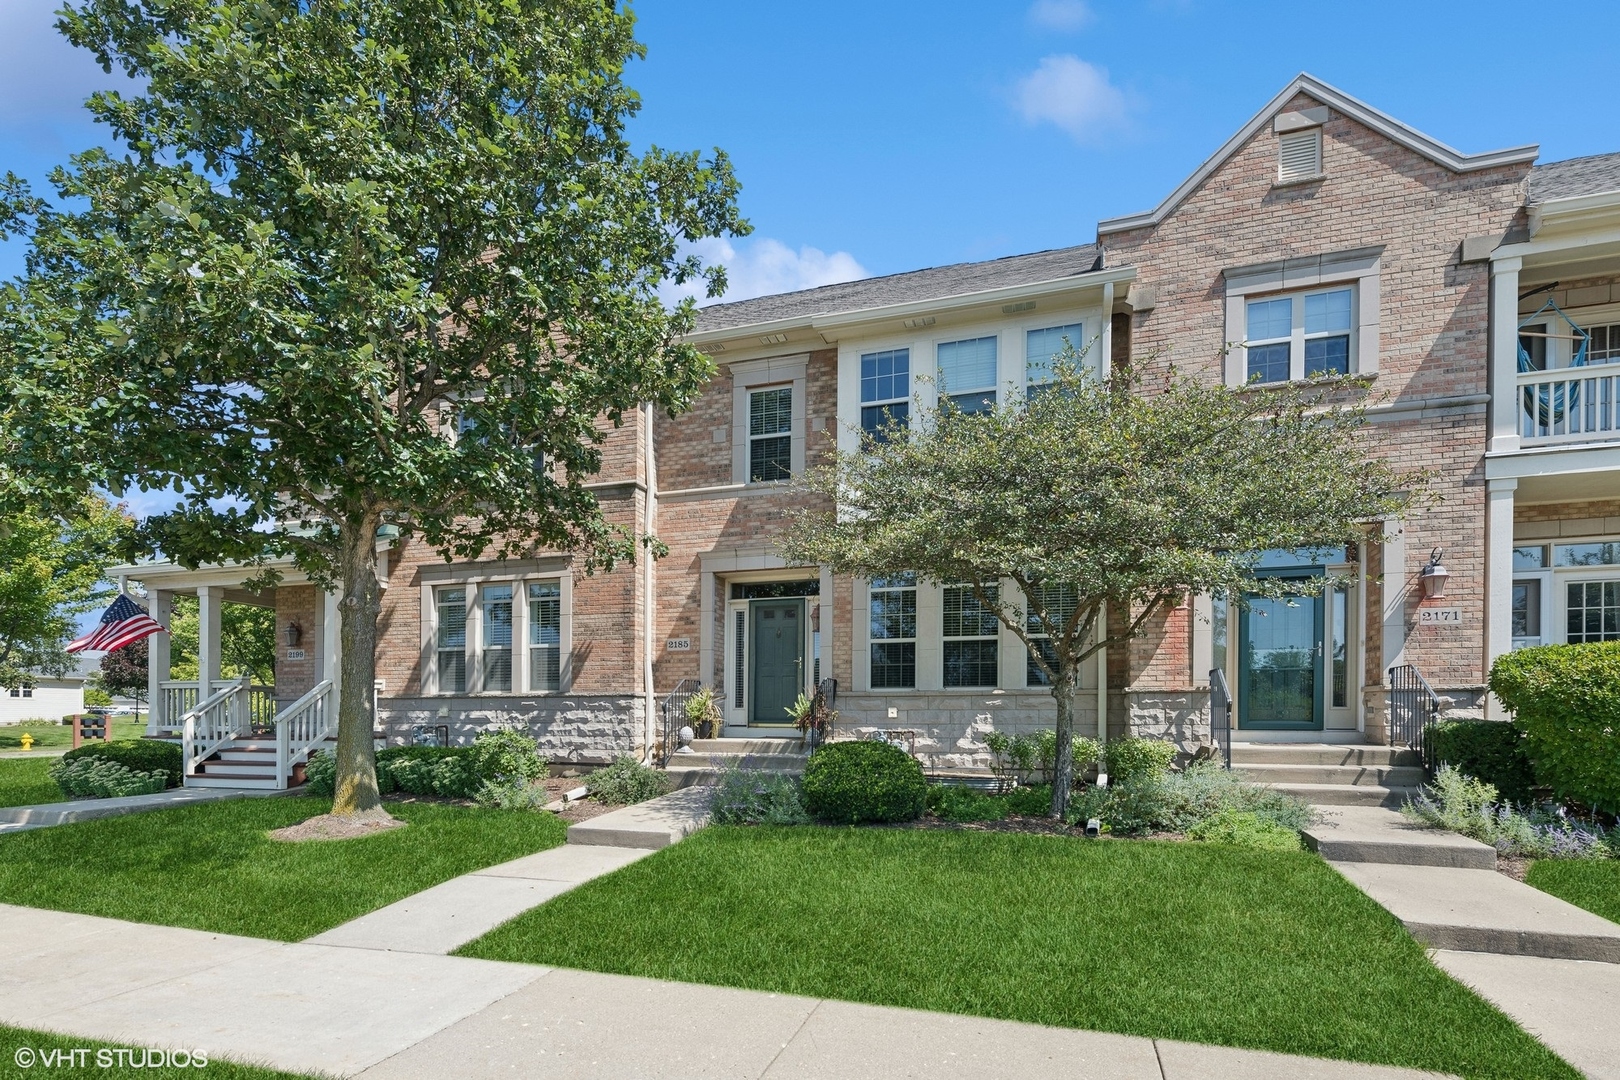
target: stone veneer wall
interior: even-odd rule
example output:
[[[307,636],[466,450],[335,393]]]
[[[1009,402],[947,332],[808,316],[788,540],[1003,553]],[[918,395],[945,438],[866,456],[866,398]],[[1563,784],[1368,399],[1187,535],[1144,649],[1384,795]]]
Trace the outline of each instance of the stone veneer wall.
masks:
[[[643,700],[639,696],[594,694],[538,697],[485,698],[477,697],[392,698],[379,701],[379,721],[389,745],[409,745],[416,725],[431,729],[447,724],[452,745],[469,745],[480,732],[503,726],[522,728],[535,738],[543,756],[554,762],[602,763],[624,754],[640,753],[644,711]]]
[[[1046,691],[1005,691],[976,693],[955,691],[885,694],[880,692],[838,693],[838,739],[865,738],[881,730],[910,730],[916,732],[914,751],[932,768],[986,768],[992,759],[983,736],[995,730],[1014,735],[1053,728],[1057,705]],[[1075,733],[1089,738],[1096,735],[1096,691],[1083,688],[1076,702]],[[890,706],[898,710],[896,719],[886,715]]]

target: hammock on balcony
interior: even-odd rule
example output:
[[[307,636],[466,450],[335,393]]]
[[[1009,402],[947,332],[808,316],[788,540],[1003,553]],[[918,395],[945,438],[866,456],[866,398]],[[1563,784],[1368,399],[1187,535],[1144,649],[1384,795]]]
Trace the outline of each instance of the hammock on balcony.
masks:
[[[1587,365],[1590,334],[1571,320],[1550,297],[1535,313],[1522,319],[1518,325],[1517,365],[1519,373],[1547,372],[1546,368],[1537,368],[1525,346],[1526,336],[1578,342],[1569,364],[1570,369]],[[1528,434],[1545,434],[1564,422],[1567,416],[1579,407],[1579,382],[1553,382],[1549,379],[1552,384],[1525,388],[1523,392],[1523,409],[1536,430]],[[1564,334],[1524,332],[1525,327],[1540,320],[1549,311],[1563,321],[1571,333]]]

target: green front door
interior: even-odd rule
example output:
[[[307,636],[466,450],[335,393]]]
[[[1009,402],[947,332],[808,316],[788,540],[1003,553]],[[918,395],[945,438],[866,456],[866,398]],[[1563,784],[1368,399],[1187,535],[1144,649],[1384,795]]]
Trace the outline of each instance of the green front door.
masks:
[[[749,606],[751,628],[748,724],[753,725],[784,725],[793,723],[787,710],[802,692],[804,684],[805,630],[805,602],[802,598],[752,601]]]
[[[1251,729],[1321,729],[1323,725],[1323,638],[1324,626],[1322,597],[1297,595],[1280,598],[1250,598],[1248,607],[1240,613],[1238,727]]]

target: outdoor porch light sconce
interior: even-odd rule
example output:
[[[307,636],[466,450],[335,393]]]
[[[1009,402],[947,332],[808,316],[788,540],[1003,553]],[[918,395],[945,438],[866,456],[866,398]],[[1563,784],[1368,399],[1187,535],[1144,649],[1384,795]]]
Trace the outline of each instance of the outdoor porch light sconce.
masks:
[[[301,628],[296,621],[291,621],[286,626],[285,631],[286,641],[289,648],[294,648],[298,646],[301,639]]]
[[[820,626],[821,616],[821,607],[818,602],[810,611],[811,628],[813,632],[819,632],[821,628]]]
[[[1449,573],[1441,563],[1443,549],[1437,545],[1431,552],[1429,563],[1421,572],[1420,579],[1423,586],[1425,599],[1441,599],[1445,597],[1445,588]]]

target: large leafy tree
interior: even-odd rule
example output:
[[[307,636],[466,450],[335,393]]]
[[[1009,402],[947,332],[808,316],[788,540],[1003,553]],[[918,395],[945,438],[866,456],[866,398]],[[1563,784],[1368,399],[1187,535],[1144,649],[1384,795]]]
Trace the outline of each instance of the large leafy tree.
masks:
[[[77,634],[77,617],[110,601],[112,591],[103,574],[132,524],[122,511],[98,497],[87,495],[61,513],[35,507],[12,510],[0,516],[0,687],[18,685],[34,675],[61,675],[74,665],[64,646]]]
[[[1104,382],[1080,372],[1072,350],[1059,364],[1058,379],[1031,399],[1000,404],[987,413],[965,414],[946,399],[942,410],[843,454],[808,481],[837,508],[801,514],[784,549],[788,556],[874,579],[906,570],[930,582],[970,586],[975,603],[1023,641],[1056,700],[1057,764],[1051,813],[1065,814],[1073,772],[1071,733],[1081,666],[1101,649],[1125,644],[1193,591],[1242,597],[1280,592],[1283,583],[1254,575],[1262,551],[1355,541],[1370,521],[1403,506],[1402,479],[1359,447],[1360,409],[1332,404],[1327,387],[1238,392],[1171,375],[1161,386],[1136,387],[1126,375]]]
[[[276,642],[275,612],[271,609],[225,601],[220,608],[220,657],[222,678],[233,679],[248,675],[257,684],[273,685]],[[174,598],[169,624],[171,677],[192,680],[199,678],[199,647],[200,629],[199,606],[196,596],[180,595]]]
[[[70,485],[81,457],[57,451],[65,431],[87,432],[100,480],[112,487],[172,488],[184,506],[143,522],[141,541],[184,563],[290,554],[317,579],[340,589],[342,668],[335,813],[370,811],[378,805],[371,745],[371,689],[380,599],[373,541],[384,523],[423,538],[450,559],[523,553],[540,546],[576,550],[590,568],[634,556],[638,538],[607,524],[585,483],[598,468],[603,434],[640,408],[680,409],[711,374],[707,359],[679,339],[693,322],[691,302],[668,312],[656,293],[661,281],[706,278],[711,295],[724,286],[721,271],[682,254],[686,241],[747,230],[735,211],[736,183],[725,155],[631,150],[624,128],[640,101],[622,80],[626,63],[640,55],[631,16],[609,0],[91,0],[65,9],[59,25],[69,39],[138,80],[139,94],[97,93],[88,105],[123,149],[83,153],[53,175],[54,206],[10,183],[10,226],[31,233],[28,269],[4,305],[19,356],[12,382],[48,407],[11,434],[14,453],[42,487]]]

